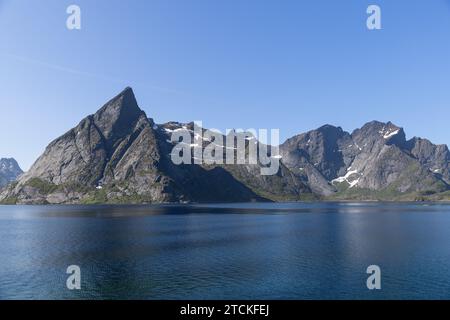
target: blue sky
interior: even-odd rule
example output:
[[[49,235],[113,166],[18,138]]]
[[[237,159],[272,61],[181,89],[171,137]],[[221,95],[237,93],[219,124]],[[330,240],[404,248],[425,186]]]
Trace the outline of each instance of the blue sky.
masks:
[[[16,158],[24,169],[28,169],[49,142],[77,124],[85,116],[94,112],[126,86],[132,86],[142,109],[158,122],[202,120],[205,126],[224,130],[230,128],[280,128],[281,140],[327,123],[341,126],[348,132],[371,120],[391,121],[406,128],[407,137],[418,136],[426,137],[437,143],[450,143],[449,121],[450,112],[450,0],[417,1],[313,0],[308,1],[206,0],[121,0],[48,0],[42,1],[0,0],[0,157],[11,156]],[[378,4],[382,10],[382,31],[369,31],[366,27],[366,9],[369,4]],[[66,27],[66,8],[71,4],[80,5],[82,12],[82,31],[69,31]]]

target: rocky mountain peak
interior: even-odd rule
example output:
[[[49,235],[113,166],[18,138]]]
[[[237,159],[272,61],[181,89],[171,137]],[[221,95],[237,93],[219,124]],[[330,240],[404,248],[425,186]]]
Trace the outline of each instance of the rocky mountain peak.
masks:
[[[328,124],[322,126],[317,129],[316,130],[320,132],[328,133],[333,132],[331,133],[339,132],[343,132],[343,131],[341,127],[338,127]]]
[[[431,141],[421,138],[415,137],[410,140],[406,142],[407,150],[424,166],[430,171],[437,175],[448,184],[450,184],[450,151],[446,145],[434,145]]]
[[[19,175],[23,173],[16,160],[12,158],[1,158],[0,161],[0,187],[2,187],[11,182],[15,180]]]
[[[374,120],[365,124],[361,128],[354,130],[351,136],[355,136],[363,134],[367,136],[372,136],[377,138],[382,137],[383,139],[387,139],[392,136],[398,133],[402,129],[389,121],[386,123]]]
[[[406,144],[406,136],[404,130],[400,127],[394,124],[390,121],[386,123],[378,121],[371,121],[359,129],[355,129],[351,135],[353,140],[359,145],[369,146],[371,147],[376,144],[385,145],[396,145],[400,147],[400,148],[404,148]]]
[[[96,125],[103,134],[106,139],[109,139],[113,135],[121,136],[123,133],[128,131],[137,121],[141,116],[146,114],[139,108],[133,90],[129,87],[127,87],[119,94],[108,102],[92,116]]]
[[[0,171],[2,172],[7,170],[14,171],[20,171],[21,173],[21,170],[17,162],[14,158],[0,158]]]

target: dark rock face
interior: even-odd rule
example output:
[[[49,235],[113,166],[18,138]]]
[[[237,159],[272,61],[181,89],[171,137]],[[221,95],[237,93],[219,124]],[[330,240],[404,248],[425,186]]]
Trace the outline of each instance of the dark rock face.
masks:
[[[19,166],[16,160],[12,158],[1,158],[0,161],[0,188],[4,187],[5,186],[11,182],[15,181],[19,175],[21,175],[23,172]]]
[[[326,196],[342,193],[342,191],[357,193],[357,190],[366,190],[365,198],[371,199],[372,195],[367,195],[367,191],[383,191],[392,195],[403,193],[438,193],[448,189],[449,165],[449,153],[446,146],[436,146],[425,140],[416,138],[406,142],[404,130],[389,122],[385,123],[373,121],[356,130],[351,134],[345,132],[340,128],[326,126],[290,139],[281,146],[283,161],[288,168],[297,173],[300,167],[302,172],[307,178],[312,190]]]
[[[417,138],[406,141],[404,130],[392,124],[373,121],[349,134],[340,128],[329,125],[292,137],[280,146],[281,161],[278,171],[275,175],[260,175],[262,164],[190,164],[175,165],[170,157],[175,143],[171,141],[171,133],[181,129],[188,130],[194,142],[195,125],[174,122],[158,125],[139,108],[132,90],[127,87],[123,92],[108,102],[94,114],[85,118],[74,128],[50,143],[28,172],[21,175],[17,182],[0,191],[0,203],[150,203],[173,202],[230,202],[294,200],[326,198],[331,199],[380,199],[384,200],[407,199],[439,194],[449,190],[450,176],[450,153],[447,147],[432,144],[429,140]],[[255,143],[258,149],[263,146],[255,139],[244,140],[246,153]],[[212,141],[202,138],[201,146],[203,151]],[[11,177],[9,181],[22,172],[19,168]],[[237,155],[235,147],[232,154]]]
[[[351,138],[349,134],[341,129],[330,125],[326,125],[318,129],[291,138],[281,145],[280,150],[284,164],[302,180],[307,181],[313,191],[320,194],[327,195],[332,194],[335,190],[330,181],[342,173],[351,161],[348,150],[344,151],[345,146],[350,144]]]
[[[410,151],[413,156],[418,159],[422,166],[433,172],[436,175],[441,178],[448,184],[450,184],[450,153],[448,147],[445,145],[436,145],[432,144],[429,140],[425,139],[417,138],[413,138],[407,142],[407,147]]]

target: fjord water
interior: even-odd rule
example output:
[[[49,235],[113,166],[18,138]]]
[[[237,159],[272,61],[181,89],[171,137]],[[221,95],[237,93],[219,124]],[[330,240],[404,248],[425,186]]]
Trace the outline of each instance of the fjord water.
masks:
[[[254,203],[246,204],[131,206],[0,206],[0,299],[446,299],[450,298],[450,206],[442,204],[371,203]],[[77,264],[81,269],[81,290],[71,291],[66,288],[66,267]],[[378,265],[381,269],[382,290],[369,291],[366,286],[368,265]]]

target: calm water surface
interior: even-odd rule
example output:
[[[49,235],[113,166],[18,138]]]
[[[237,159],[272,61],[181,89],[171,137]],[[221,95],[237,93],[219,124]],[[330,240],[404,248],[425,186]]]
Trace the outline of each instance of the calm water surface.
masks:
[[[0,206],[0,299],[423,299],[450,299],[450,206],[441,204],[319,203],[292,203],[266,204],[239,204],[139,206]],[[382,271],[382,290],[369,291],[366,286],[366,267],[374,264],[380,266]],[[66,288],[66,268],[70,265],[79,265],[81,269],[82,290],[72,292]]]

